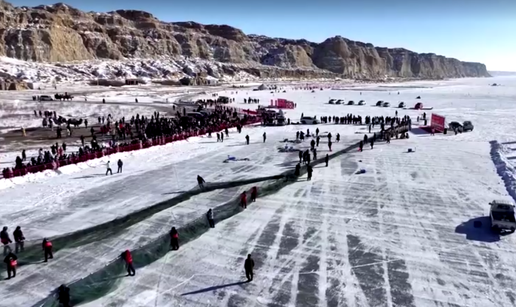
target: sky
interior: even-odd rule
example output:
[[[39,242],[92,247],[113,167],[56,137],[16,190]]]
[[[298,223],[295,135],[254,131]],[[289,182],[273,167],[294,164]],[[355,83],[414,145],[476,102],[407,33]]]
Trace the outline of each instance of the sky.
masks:
[[[320,0],[316,1],[296,0],[263,0],[259,2],[240,0],[144,0],[69,0],[64,2],[81,10],[104,12],[120,9],[134,9],[147,11],[163,21],[193,21],[206,24],[225,24],[241,29],[247,34],[261,34],[274,37],[301,38],[316,42],[320,42],[337,35],[383,47],[402,47],[416,52],[433,53],[456,58],[463,61],[480,62],[486,64],[488,69],[494,71],[516,71],[516,0],[352,0]],[[10,2],[17,6],[34,6],[42,4],[52,4],[58,1],[38,0],[17,0]]]

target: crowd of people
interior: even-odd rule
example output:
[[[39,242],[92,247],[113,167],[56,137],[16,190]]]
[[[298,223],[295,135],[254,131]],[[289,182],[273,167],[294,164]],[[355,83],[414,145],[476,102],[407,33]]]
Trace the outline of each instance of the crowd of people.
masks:
[[[197,112],[191,117],[184,107],[181,113],[178,109],[174,117],[164,117],[158,111],[149,117],[137,114],[128,120],[124,117],[115,121],[109,113],[107,117],[98,117],[100,131],[96,131],[94,127],[90,127],[91,140],[89,146],[85,142],[85,137],[80,135],[81,146],[77,152],[66,152],[66,142],[53,144],[48,152],[40,148],[37,156],[28,159],[24,149],[21,155],[16,157],[14,168],[3,168],[3,177],[9,178],[13,170],[23,170],[33,166],[44,165],[56,162],[69,160],[74,161],[78,158],[86,155],[104,150],[106,146],[101,145],[97,137],[103,137],[110,147],[123,146],[144,142],[162,137],[167,137],[180,135],[187,136],[195,135],[199,133],[211,133],[235,125],[239,129],[251,119],[248,115],[239,114],[236,109],[217,104],[214,108],[206,111],[201,106],[196,110],[204,113]],[[45,111],[45,117],[57,117],[56,112]],[[70,121],[65,121],[68,129],[72,129]],[[57,138],[60,138],[60,131],[57,129]],[[86,128],[88,123],[84,121]],[[35,111],[36,116],[39,114]]]

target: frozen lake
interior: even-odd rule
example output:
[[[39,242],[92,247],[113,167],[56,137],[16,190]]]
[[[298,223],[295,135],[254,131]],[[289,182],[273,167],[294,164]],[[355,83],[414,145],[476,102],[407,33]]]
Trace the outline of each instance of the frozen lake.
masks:
[[[297,122],[302,112],[308,116],[344,116],[349,113],[363,116],[410,116],[417,128],[416,118],[424,112],[446,116],[448,122],[471,120],[475,126],[474,131],[457,135],[428,135],[415,130],[408,139],[377,144],[372,151],[367,145],[363,153],[354,151],[331,160],[329,167],[315,166],[313,180],[301,179],[257,200],[246,210],[221,222],[217,226],[175,251],[137,268],[136,277],[119,278],[105,294],[94,296],[87,306],[490,306],[514,305],[514,235],[499,236],[489,232],[489,201],[514,195],[514,116],[516,109],[516,77],[379,85],[363,85],[345,90],[295,90],[293,85],[285,86],[286,93],[259,92],[243,89],[229,89],[218,94],[235,98],[234,106],[244,108],[257,106],[242,103],[245,97],[260,99],[260,104],[267,104],[271,99],[284,98],[297,102],[297,109],[286,111],[286,117]],[[294,167],[298,153],[278,153],[284,138],[295,138],[295,131],[316,127],[291,125],[282,127],[248,127],[240,134],[233,130],[223,144],[206,137],[104,158],[50,172],[9,180],[0,180],[0,224],[9,226],[9,233],[19,224],[28,240],[63,235],[92,227],[170,199],[196,186],[195,177],[200,174],[209,182],[230,182],[275,175]],[[5,282],[0,294],[9,306],[30,306],[43,299],[60,284],[69,283],[101,269],[126,248],[137,248],[163,234],[173,225],[184,225],[205,213],[207,209],[236,197],[251,185],[200,194],[132,225],[123,231],[104,236],[97,241],[58,249],[52,262],[22,265],[16,278]],[[119,117],[156,110],[151,98],[145,99],[145,90],[117,94],[97,93],[91,95],[110,97],[111,104],[72,102],[65,106],[53,105],[57,112],[91,114],[111,112]],[[340,133],[342,141],[334,144],[334,152],[364,137],[366,126],[324,124],[317,127],[323,132]],[[15,108],[31,113],[30,97],[19,96],[17,103],[0,97],[3,108],[11,107],[9,118],[21,118]],[[372,106],[379,100],[389,101],[393,107],[403,100],[409,107],[420,101],[434,110],[422,111]],[[243,261],[250,252],[255,260],[255,281],[243,284]],[[106,177],[104,162],[124,159],[124,173]],[[367,102],[366,106],[328,105],[329,98]],[[221,163],[228,155],[251,160],[231,163]],[[320,145],[319,158],[328,153],[324,143]],[[483,221],[481,228],[473,228],[473,221]],[[244,145],[246,133],[250,136],[251,145]],[[309,146],[306,142],[295,148],[303,149]],[[265,143],[261,140],[264,132],[268,135]],[[131,101],[140,96],[138,106]],[[160,108],[170,107],[162,100]],[[212,96],[199,94],[200,99]],[[365,173],[355,174],[361,168]]]

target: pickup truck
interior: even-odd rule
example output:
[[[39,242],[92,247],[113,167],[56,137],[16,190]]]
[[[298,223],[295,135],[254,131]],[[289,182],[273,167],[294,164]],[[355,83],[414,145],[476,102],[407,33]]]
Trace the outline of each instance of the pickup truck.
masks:
[[[514,204],[506,201],[492,201],[490,204],[490,209],[491,229],[497,233],[509,231],[512,233],[514,233],[516,229],[516,222],[514,208]]]

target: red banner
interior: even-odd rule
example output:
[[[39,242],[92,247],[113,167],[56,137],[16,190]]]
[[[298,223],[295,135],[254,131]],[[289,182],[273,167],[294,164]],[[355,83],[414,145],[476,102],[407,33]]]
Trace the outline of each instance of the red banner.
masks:
[[[284,99],[278,99],[276,100],[271,100],[271,106],[281,109],[294,109],[295,107],[295,106],[294,102]]]
[[[443,132],[445,128],[445,117],[434,113],[431,116],[431,126],[435,131],[439,132]]]

